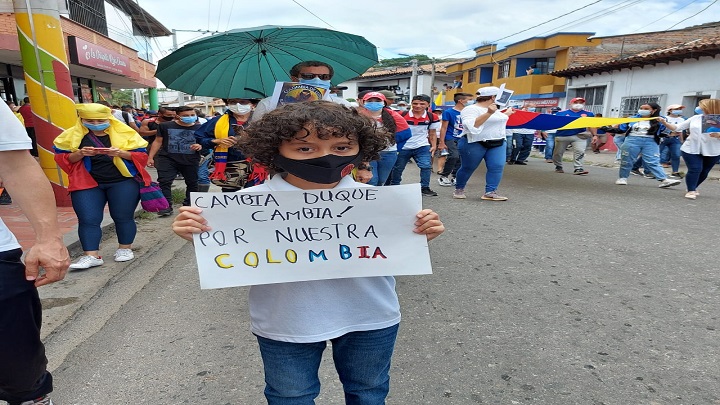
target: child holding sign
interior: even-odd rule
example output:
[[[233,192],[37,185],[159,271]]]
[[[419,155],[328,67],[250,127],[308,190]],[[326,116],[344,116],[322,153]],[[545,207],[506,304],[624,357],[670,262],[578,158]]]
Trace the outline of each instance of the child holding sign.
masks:
[[[348,278],[251,286],[249,297],[252,331],[257,337],[264,366],[266,386],[265,395],[269,404],[311,404],[321,391],[318,370],[327,339],[332,342],[334,363],[344,388],[346,403],[383,403],[389,391],[389,369],[400,320],[399,304],[393,276]],[[348,175],[359,162],[378,159],[378,153],[389,145],[389,134],[377,128],[373,120],[343,106],[325,100],[306,103],[291,104],[270,112],[248,129],[248,136],[241,141],[240,148],[256,162],[276,172],[284,171],[263,184],[247,190],[273,191],[363,187]],[[174,233],[191,241],[194,234],[210,230],[199,208],[183,207],[173,224]],[[413,232],[425,235],[431,241],[445,230],[436,212],[424,208],[417,215]]]

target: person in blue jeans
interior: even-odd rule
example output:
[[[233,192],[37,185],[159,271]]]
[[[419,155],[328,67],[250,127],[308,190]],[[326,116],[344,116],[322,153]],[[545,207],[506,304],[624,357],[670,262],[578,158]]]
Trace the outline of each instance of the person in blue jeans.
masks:
[[[655,103],[642,104],[634,118],[647,117],[656,117],[656,120],[640,121],[628,124],[621,124],[618,129],[627,133],[621,148],[622,159],[618,178],[614,184],[627,185],[627,181],[633,166],[641,154],[644,163],[648,169],[660,182],[659,188],[667,188],[681,183],[676,179],[668,179],[659,162],[659,149],[658,145],[659,135],[668,130],[662,123],[664,119],[659,116],[661,106]]]
[[[466,199],[465,188],[469,179],[484,159],[487,170],[485,178],[485,192],[480,198],[484,200],[499,201],[504,201],[508,198],[497,193],[505,165],[505,136],[507,121],[514,110],[510,107],[503,112],[499,111],[495,101],[499,88],[492,86],[478,89],[476,103],[466,107],[461,112],[460,117],[463,127],[463,132],[458,144],[461,160],[461,166],[458,170],[453,198],[460,199]]]
[[[448,155],[443,169],[439,174],[438,182],[440,186],[451,186],[455,185],[455,178],[460,167],[460,159],[458,147],[458,142],[462,132],[462,124],[460,118],[461,111],[466,107],[475,103],[475,97],[467,93],[456,93],[453,98],[456,105],[452,109],[448,109],[443,112],[441,116],[441,127],[440,132],[441,136],[440,140],[439,149],[447,149]]]
[[[402,149],[406,142],[412,135],[406,121],[396,112],[388,108],[388,102],[386,97],[383,93],[377,92],[365,92],[361,97],[359,110],[376,120],[378,126],[382,126],[392,134],[395,134],[395,142],[384,150],[379,152],[379,158],[368,163],[372,173],[372,177],[367,183],[374,186],[384,186],[388,180],[397,160],[398,154],[398,148]]]
[[[269,405],[312,405],[321,388],[318,371],[327,342],[331,341],[333,361],[344,391],[345,403],[351,405],[384,404],[389,391],[391,361],[401,317],[394,276],[375,276],[288,282],[251,286],[249,292],[249,306],[252,333],[256,336],[264,368],[265,380],[264,394]],[[377,131],[375,120],[327,100],[286,105],[267,113],[239,142],[240,147],[258,162],[277,174],[265,183],[238,191],[249,192],[356,189],[370,186],[355,182],[349,172],[358,162],[371,160],[390,143],[386,131]],[[208,231],[211,225],[201,215],[202,210],[194,207],[182,207],[172,229],[182,238],[192,241],[194,234]],[[425,208],[412,218],[407,230],[424,236],[429,242],[445,230],[436,212]]]
[[[671,177],[681,177],[679,170],[681,151],[681,146],[684,141],[684,133],[681,131],[673,131],[661,140],[660,146],[661,164],[669,163],[671,168]],[[668,116],[666,121],[677,126],[686,120],[682,115],[683,113],[684,106],[678,104],[674,104],[667,107]]]
[[[101,223],[104,215],[104,207],[108,205],[118,239],[118,247],[114,256],[115,262],[126,262],[135,258],[131,247],[137,232],[134,214],[140,199],[140,179],[147,187],[151,179],[145,168],[148,161],[147,142],[134,130],[115,118],[108,107],[98,104],[76,104],[78,115],[76,125],[64,131],[54,140],[55,160],[60,168],[68,174],[70,195],[73,207],[78,219],[78,234],[84,253],[70,268],[75,269],[87,269],[105,264],[99,253],[99,247],[102,237]]]
[[[552,157],[553,155],[555,143],[555,138],[556,130],[545,130],[546,136],[546,140],[545,138],[546,143],[544,151],[544,157],[546,163],[553,163]],[[562,110],[560,107],[554,107],[549,111],[553,115]]]
[[[411,158],[415,161],[420,171],[421,192],[423,196],[437,196],[437,193],[430,189],[429,185],[432,171],[432,153],[436,150],[437,140],[437,132],[441,126],[438,116],[427,109],[432,101],[429,96],[421,94],[414,97],[411,102],[411,111],[401,114],[411,129],[412,136],[398,152],[398,157],[392,172],[391,185],[399,185],[402,180],[402,174],[407,164]]]

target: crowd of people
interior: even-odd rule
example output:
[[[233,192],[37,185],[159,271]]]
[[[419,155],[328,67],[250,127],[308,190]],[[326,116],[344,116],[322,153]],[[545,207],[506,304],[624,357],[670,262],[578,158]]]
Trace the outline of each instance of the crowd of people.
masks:
[[[50,206],[44,214],[29,206],[28,192],[17,192],[19,202],[38,231],[38,250],[32,250],[23,266],[18,260],[22,253],[15,239],[0,221],[0,259],[13,265],[12,280],[1,282],[15,285],[13,305],[29,308],[19,327],[38,338],[31,343],[1,343],[24,349],[15,354],[1,348],[0,360],[12,365],[31,360],[35,364],[22,379],[0,380],[0,398],[15,403],[50,404],[51,377],[44,368],[44,352],[39,339],[37,286],[59,280],[67,269],[88,269],[105,264],[99,253],[102,234],[100,226],[106,204],[114,222],[118,245],[113,258],[119,263],[134,260],[132,247],[137,231],[134,214],[141,197],[140,190],[153,182],[147,168],[156,168],[158,182],[169,207],[157,213],[160,217],[174,214],[172,188],[179,175],[185,183],[185,196],[171,227],[181,237],[191,241],[194,234],[210,230],[201,210],[190,206],[190,192],[208,191],[213,182],[226,192],[321,189],[399,185],[410,160],[417,164],[422,196],[438,196],[429,186],[434,172],[440,187],[455,187],[451,198],[467,200],[466,189],[470,178],[484,160],[486,170],[481,200],[507,201],[499,191],[505,165],[525,165],[537,135],[545,140],[544,155],[557,173],[564,173],[562,154],[572,145],[574,175],[587,176],[583,157],[589,144],[596,153],[608,141],[606,133],[615,133],[621,162],[617,184],[626,186],[629,175],[643,166],[665,188],[680,184],[679,157],[687,166],[685,198],[698,199],[698,189],[720,158],[720,131],[707,131],[705,116],[720,114],[720,99],[701,100],[694,116],[683,118],[684,106],[670,105],[665,112],[655,102],[641,105],[635,117],[647,119],[611,127],[548,131],[506,128],[515,109],[498,105],[498,87],[481,87],[475,94],[455,92],[453,108],[432,112],[432,97],[422,94],[413,97],[407,110],[398,109],[397,95],[390,91],[367,91],[359,93],[356,108],[339,98],[286,105],[275,109],[269,99],[225,98],[226,111],[210,118],[187,106],[150,111],[99,103],[77,104],[77,122],[54,140],[55,161],[68,176],[70,197],[78,220],[78,233],[84,254],[70,265],[66,249],[58,245],[56,221],[45,221],[56,212]],[[310,401],[320,392],[317,370],[327,340],[334,344],[334,360],[349,403],[382,403],[389,390],[389,368],[400,320],[394,277],[362,277],[253,286],[250,290],[250,314],[265,370],[267,403],[285,403],[287,398]],[[18,113],[11,142],[0,142],[0,174],[14,190],[19,181],[6,162],[26,165],[29,153],[16,153],[36,149],[23,114]],[[330,90],[334,69],[324,62],[306,61],[293,66],[288,73],[292,80]],[[412,230],[431,240],[445,231],[437,213],[425,208],[417,214]],[[567,109],[551,111],[558,116],[593,117],[582,98],[575,97]],[[669,177],[662,168],[664,162],[672,167]],[[44,266],[46,273],[38,276],[37,264]],[[272,309],[279,307],[286,309],[281,317]],[[37,256],[44,251],[53,252],[49,257]],[[520,108],[533,113],[534,105]],[[27,135],[20,143],[18,130]],[[357,345],[361,341],[373,341],[371,345]]]

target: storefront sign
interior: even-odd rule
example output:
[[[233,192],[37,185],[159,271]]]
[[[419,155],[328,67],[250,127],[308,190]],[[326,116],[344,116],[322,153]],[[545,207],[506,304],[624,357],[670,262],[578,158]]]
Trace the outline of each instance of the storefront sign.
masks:
[[[118,53],[76,37],[70,35],[68,39],[70,59],[71,63],[98,69],[121,75],[131,75],[130,64],[130,59],[127,57]]]
[[[550,98],[546,99],[532,99],[524,100],[524,105],[522,106],[527,106],[532,105],[539,108],[546,108],[555,107],[559,105],[559,98]]]

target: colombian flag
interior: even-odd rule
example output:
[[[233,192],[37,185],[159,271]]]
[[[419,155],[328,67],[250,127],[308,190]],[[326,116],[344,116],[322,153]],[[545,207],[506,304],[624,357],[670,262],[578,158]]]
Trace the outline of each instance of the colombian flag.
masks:
[[[516,110],[509,118],[507,125],[507,129],[522,128],[540,130],[551,130],[556,129],[560,130],[586,128],[586,127],[595,128],[606,126],[610,126],[625,123],[654,119],[655,118],[617,118],[595,117],[570,117]]]

